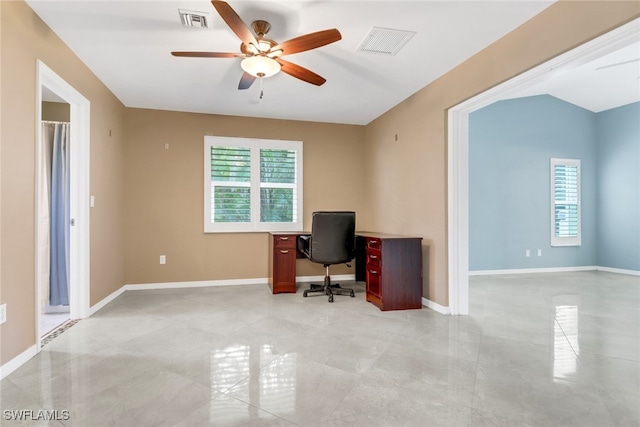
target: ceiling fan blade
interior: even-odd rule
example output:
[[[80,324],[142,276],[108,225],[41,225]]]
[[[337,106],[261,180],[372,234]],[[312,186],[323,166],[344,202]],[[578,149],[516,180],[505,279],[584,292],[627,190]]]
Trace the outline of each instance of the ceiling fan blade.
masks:
[[[313,49],[341,40],[341,33],[336,29],[329,29],[308,34],[291,39],[273,47],[271,51],[281,50],[283,55],[288,55]]]
[[[240,39],[247,46],[251,44],[257,47],[258,45],[256,38],[251,31],[229,4],[223,1],[217,0],[210,1],[221,17],[227,24],[230,28]]]
[[[241,77],[238,87],[239,90],[244,90],[249,88],[253,83],[256,79],[256,77],[246,72],[245,71]]]
[[[233,53],[211,52],[199,52],[179,51],[175,51],[170,53],[177,57],[192,57],[215,58],[226,58],[243,57],[246,55],[239,53]]]
[[[281,66],[281,71],[294,77],[306,82],[319,86],[323,85],[326,81],[326,79],[311,71],[303,67],[284,60],[278,58],[277,61]]]

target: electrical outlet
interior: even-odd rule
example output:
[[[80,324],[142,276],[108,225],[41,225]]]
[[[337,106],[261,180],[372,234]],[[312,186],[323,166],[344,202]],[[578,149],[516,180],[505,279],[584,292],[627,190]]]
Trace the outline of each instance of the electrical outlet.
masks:
[[[525,252],[525,256],[528,257],[530,257],[530,250],[527,249]]]
[[[1,324],[5,323],[7,319],[7,315],[6,304],[2,304],[1,306],[0,304],[0,324]]]
[[[166,264],[166,256],[164,255],[160,255],[160,261],[159,261],[162,265]]]
[[[540,249],[538,249],[537,255],[538,257],[542,256],[542,250]]]

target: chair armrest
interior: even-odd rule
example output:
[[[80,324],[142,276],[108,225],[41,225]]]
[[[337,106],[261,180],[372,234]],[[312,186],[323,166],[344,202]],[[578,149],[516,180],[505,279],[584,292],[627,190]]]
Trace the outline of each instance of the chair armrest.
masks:
[[[308,258],[310,257],[310,252],[309,254],[310,249],[311,235],[299,235],[297,241],[298,251],[302,253]]]

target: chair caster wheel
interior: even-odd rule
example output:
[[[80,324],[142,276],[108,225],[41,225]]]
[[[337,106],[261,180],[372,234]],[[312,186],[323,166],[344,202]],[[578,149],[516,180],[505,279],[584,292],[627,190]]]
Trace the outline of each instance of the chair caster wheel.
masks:
[[[350,297],[354,298],[352,297],[355,297],[355,295],[354,291],[351,291],[350,296]]]
[[[330,296],[328,300],[328,302],[333,303],[334,299],[333,300],[333,296]]]
[[[307,295],[308,295],[306,289],[303,293],[303,297],[305,297],[306,299]]]

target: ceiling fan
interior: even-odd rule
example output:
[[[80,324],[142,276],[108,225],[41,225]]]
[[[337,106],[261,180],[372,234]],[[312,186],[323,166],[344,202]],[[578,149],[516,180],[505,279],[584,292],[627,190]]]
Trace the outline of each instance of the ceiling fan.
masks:
[[[241,40],[240,53],[175,51],[170,54],[179,57],[225,58],[243,57],[241,64],[243,71],[239,84],[238,89],[248,89],[257,78],[265,78],[276,74],[281,71],[305,82],[320,86],[327,81],[323,77],[299,65],[283,60],[282,56],[311,50],[337,41],[342,38],[340,32],[336,29],[330,29],[316,32],[297,37],[281,43],[265,38],[271,27],[269,22],[262,20],[253,21],[252,26],[255,36],[238,15],[226,1],[212,0],[211,2],[216,10],[229,27]]]

